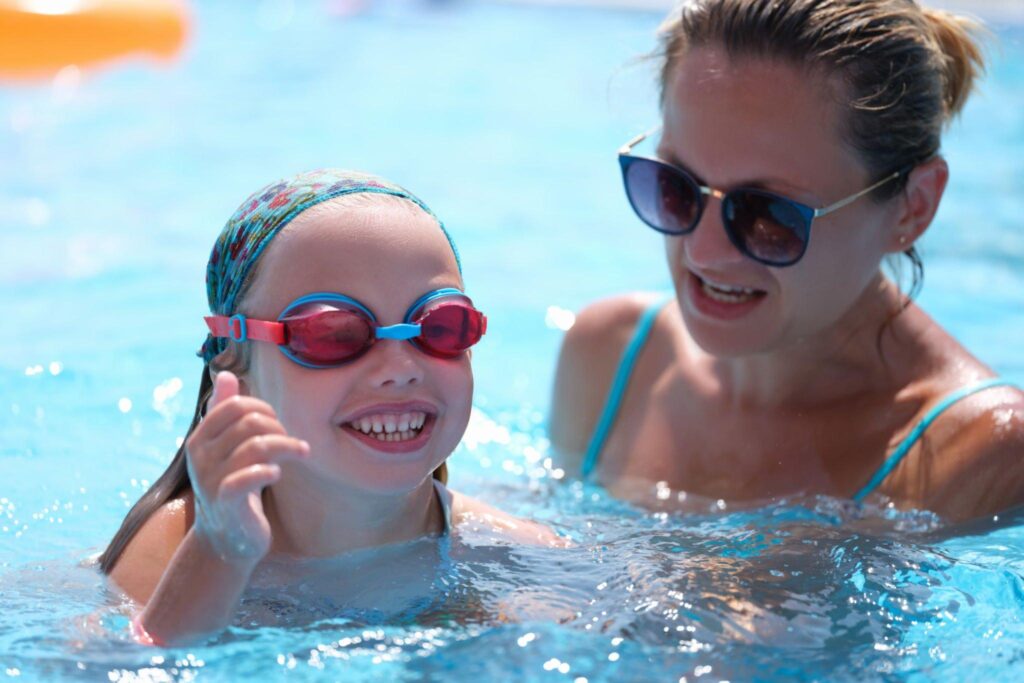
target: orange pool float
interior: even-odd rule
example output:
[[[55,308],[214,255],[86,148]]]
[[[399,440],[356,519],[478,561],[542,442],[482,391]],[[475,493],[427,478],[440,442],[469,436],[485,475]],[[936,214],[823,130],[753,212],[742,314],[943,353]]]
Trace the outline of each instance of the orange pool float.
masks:
[[[130,55],[145,54],[161,59],[171,59],[180,51],[189,29],[189,14],[183,0],[0,0],[0,76],[26,77],[45,76],[69,65],[85,67]]]

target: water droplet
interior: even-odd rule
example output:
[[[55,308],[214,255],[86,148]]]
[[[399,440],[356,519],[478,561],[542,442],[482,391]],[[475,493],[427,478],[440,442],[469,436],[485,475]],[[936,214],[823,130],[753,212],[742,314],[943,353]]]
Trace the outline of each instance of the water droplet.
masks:
[[[565,331],[571,328],[575,322],[575,314],[570,310],[555,306],[548,306],[545,318],[545,323],[548,328]]]

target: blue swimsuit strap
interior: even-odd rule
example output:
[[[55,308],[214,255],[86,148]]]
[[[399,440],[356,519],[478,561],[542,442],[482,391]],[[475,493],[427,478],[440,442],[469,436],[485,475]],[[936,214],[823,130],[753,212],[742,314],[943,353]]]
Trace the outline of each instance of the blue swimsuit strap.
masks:
[[[640,351],[646,342],[657,315],[667,301],[673,297],[673,293],[663,293],[645,309],[638,323],[633,336],[624,351],[610,389],[608,397],[584,457],[581,469],[581,473],[584,478],[589,477],[596,466],[601,451],[609,435],[620,407],[630,377]]]
[[[1016,386],[1013,381],[995,377],[963,387],[947,395],[924,416],[915,426],[910,433],[884,462],[865,486],[853,496],[853,500],[859,502],[876,489],[898,465],[917,441],[938,416],[955,403],[971,395],[991,387],[1002,386]]]

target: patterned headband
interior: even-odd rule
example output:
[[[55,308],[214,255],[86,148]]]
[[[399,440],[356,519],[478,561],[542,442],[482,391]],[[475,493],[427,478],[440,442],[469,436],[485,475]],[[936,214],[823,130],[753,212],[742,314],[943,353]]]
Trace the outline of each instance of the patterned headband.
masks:
[[[455,244],[441,221],[421,200],[401,187],[384,179],[365,173],[334,169],[320,169],[299,174],[268,185],[247,198],[226,223],[214,245],[207,267],[206,283],[208,300],[211,312],[221,315],[233,315],[244,282],[273,238],[299,214],[315,205],[343,195],[364,193],[388,195],[405,199],[415,204],[436,220],[450,245],[461,274],[461,264]],[[227,339],[208,336],[198,354],[207,363],[226,348]]]

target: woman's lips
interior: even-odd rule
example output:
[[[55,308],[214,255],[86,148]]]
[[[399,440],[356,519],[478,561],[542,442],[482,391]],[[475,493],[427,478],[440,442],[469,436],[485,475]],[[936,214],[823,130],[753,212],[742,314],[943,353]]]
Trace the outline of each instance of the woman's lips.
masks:
[[[732,320],[740,318],[748,314],[762,302],[767,293],[763,290],[719,283],[703,279],[691,271],[688,275],[685,288],[688,301],[696,312],[706,317],[721,320]]]

